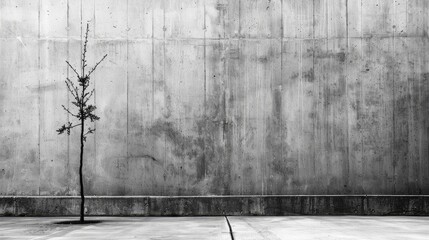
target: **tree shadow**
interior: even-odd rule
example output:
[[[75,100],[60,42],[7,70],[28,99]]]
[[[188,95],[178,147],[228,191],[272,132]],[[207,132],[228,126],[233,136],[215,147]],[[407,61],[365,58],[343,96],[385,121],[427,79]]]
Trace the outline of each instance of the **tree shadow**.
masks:
[[[98,220],[86,220],[82,222],[78,220],[70,220],[68,221],[64,221],[54,222],[54,224],[71,225],[79,225],[94,224],[101,223],[104,221]]]

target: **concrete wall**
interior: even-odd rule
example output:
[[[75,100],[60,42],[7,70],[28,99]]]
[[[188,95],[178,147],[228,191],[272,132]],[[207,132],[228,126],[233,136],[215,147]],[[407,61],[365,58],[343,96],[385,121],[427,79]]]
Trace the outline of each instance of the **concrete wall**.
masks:
[[[0,9],[0,195],[76,195],[78,191],[78,133],[74,133],[69,137],[56,134],[55,130],[68,119],[60,106],[70,100],[63,80],[73,73],[66,67],[65,60],[78,65],[84,25],[90,20],[89,63],[93,63],[106,53],[108,57],[92,78],[96,91],[95,100],[101,120],[96,123],[97,134],[88,138],[85,156],[85,184],[87,195],[186,195],[357,194],[429,194],[429,69],[428,58],[429,2],[424,0],[196,0],[83,0],[1,0]]]

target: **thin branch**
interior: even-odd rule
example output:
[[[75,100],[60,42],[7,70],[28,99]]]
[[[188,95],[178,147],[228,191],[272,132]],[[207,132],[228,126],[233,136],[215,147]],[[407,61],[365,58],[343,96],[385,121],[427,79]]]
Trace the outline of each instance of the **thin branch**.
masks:
[[[97,109],[96,106],[92,105],[88,105],[88,106],[84,108],[85,115],[86,114],[90,114]]]
[[[87,137],[85,137],[89,134],[91,134],[95,132],[95,129],[88,128],[88,130],[82,137],[85,142],[86,142]]]
[[[70,102],[78,108],[80,108],[81,105],[80,102],[74,101]]]
[[[90,70],[87,76],[88,78],[92,73],[93,72],[94,72],[98,66],[107,56],[107,54],[105,54],[101,60]]]
[[[85,68],[87,66],[86,63],[86,55],[87,49],[88,37],[89,27],[89,23],[87,23],[87,27],[85,35],[85,40],[83,49],[82,64],[82,76],[84,76]]]
[[[77,118],[79,118],[79,116],[75,114],[74,114],[67,108],[63,105],[62,104],[63,109],[71,115]]]
[[[83,99],[84,99],[83,103],[85,106],[88,101],[89,101],[95,90],[94,88],[90,93],[86,93]],[[85,98],[86,96],[86,100]]]
[[[76,100],[77,101],[79,101],[79,96],[77,87],[75,87],[72,81],[68,78],[65,78],[68,80],[65,81],[68,88],[68,90],[69,90]]]
[[[96,115],[91,113],[89,113],[85,115],[85,118],[89,118],[91,122],[92,122],[96,121],[100,119],[101,118]]]
[[[69,127],[70,129],[81,125],[80,123]]]
[[[83,135],[85,136],[89,134],[90,134],[94,133],[96,129],[94,128],[95,129],[88,128],[88,131]]]
[[[80,124],[72,125],[72,123],[70,122],[67,123],[68,126],[65,125],[67,124],[63,124],[63,126],[60,126],[62,127],[56,130],[58,133],[59,134],[63,134],[61,133],[67,132],[68,135],[70,135],[70,130],[75,127],[82,125]]]
[[[76,100],[77,97],[71,87],[67,81],[65,81],[67,87],[69,91]]]
[[[78,78],[80,78],[80,76],[75,68],[67,61],[66,62],[73,71],[74,71]]]

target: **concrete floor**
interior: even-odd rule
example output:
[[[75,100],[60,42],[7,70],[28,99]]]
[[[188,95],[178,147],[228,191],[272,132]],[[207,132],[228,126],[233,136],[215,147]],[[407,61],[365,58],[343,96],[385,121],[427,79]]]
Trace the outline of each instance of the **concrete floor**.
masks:
[[[224,217],[91,217],[90,220],[102,220],[102,223],[90,225],[59,225],[54,223],[58,221],[73,220],[78,218],[64,218],[44,217],[40,218],[26,217],[0,217],[0,239],[4,240],[9,239],[55,239],[59,240],[74,239],[194,239],[231,239],[228,226]],[[275,240],[280,239],[375,239],[379,240],[384,239],[428,239],[429,233],[429,217],[370,217],[348,216],[291,216],[287,217],[229,217],[235,240],[248,239],[256,240],[261,239]]]

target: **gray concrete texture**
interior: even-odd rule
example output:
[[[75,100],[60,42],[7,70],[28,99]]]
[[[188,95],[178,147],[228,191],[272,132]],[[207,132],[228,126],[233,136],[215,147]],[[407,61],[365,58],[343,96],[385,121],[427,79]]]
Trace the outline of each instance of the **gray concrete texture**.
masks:
[[[323,195],[308,195],[262,196],[256,195],[250,196],[233,196],[86,196],[84,215],[91,216],[226,216],[285,216],[308,215],[345,215],[390,216],[400,215],[417,216],[429,216],[429,195],[421,195],[408,196],[400,195],[382,195],[378,196],[342,195],[331,196]],[[73,196],[0,196],[0,216],[78,216],[80,208],[80,197]]]
[[[91,218],[91,220],[102,220],[102,223],[90,225],[58,225],[54,222],[75,220],[75,218],[32,218],[0,217],[0,238],[5,240],[24,239],[34,240],[39,239],[65,240],[72,239],[165,239],[194,239],[203,240],[207,239],[226,240],[232,239],[230,235],[229,228],[224,217],[182,217],[178,218],[164,217],[105,217]],[[426,239],[429,234],[429,228],[427,228],[428,217],[358,217],[354,216],[334,217],[300,217],[228,217],[235,240],[302,240],[327,239],[332,240],[336,239],[365,240],[421,240]]]
[[[85,156],[85,185],[87,195],[199,195],[344,194],[429,194],[429,72],[428,57],[429,3],[424,0],[239,0],[102,0],[1,0],[0,8],[0,195],[77,195],[79,191],[77,174],[79,145],[77,131],[68,137],[56,134],[55,130],[68,119],[61,106],[69,101],[64,79],[73,75],[66,65],[65,60],[78,65],[86,22],[90,23],[88,63],[93,64],[107,52],[108,58],[91,79],[96,91],[94,102],[101,120],[96,123],[96,134],[88,138]]]

